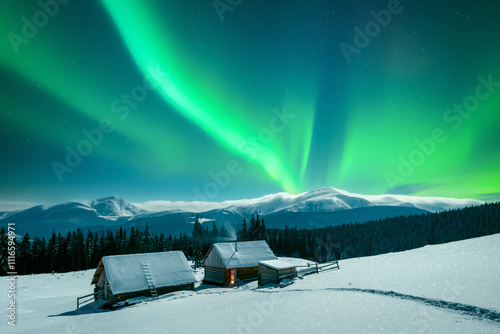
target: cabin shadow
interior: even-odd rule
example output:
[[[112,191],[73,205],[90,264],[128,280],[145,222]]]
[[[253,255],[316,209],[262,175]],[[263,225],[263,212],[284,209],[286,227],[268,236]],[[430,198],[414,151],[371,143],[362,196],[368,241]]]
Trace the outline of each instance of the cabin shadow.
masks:
[[[52,315],[47,316],[49,317],[72,316],[77,316],[89,314],[109,312],[110,311],[116,310],[117,308],[106,307],[106,304],[110,304],[107,302],[102,300],[98,300],[98,301],[93,302],[71,311],[68,311],[63,313]]]

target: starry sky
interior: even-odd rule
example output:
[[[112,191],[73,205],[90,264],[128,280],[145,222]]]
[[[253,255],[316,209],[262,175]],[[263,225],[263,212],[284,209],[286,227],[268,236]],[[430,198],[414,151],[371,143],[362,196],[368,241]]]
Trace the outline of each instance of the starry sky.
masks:
[[[0,209],[13,209],[31,203],[42,204],[115,195],[136,203],[151,200],[216,201],[256,197],[279,191],[298,193],[328,186],[366,194],[400,194],[500,200],[500,2],[495,0],[391,1],[202,0],[174,1],[60,0],[56,1],[1,1],[0,6],[0,159]]]

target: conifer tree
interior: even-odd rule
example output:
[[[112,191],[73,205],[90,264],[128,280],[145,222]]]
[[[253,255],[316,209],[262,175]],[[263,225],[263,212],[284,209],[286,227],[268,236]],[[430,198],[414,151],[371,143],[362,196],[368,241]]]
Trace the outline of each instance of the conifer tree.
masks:
[[[3,226],[0,231],[0,276],[6,275],[8,271],[9,273],[8,266],[8,237],[7,232]]]
[[[259,240],[263,240],[268,241],[267,229],[263,217],[261,221]]]
[[[58,257],[59,253],[58,252],[58,239],[56,234],[54,230],[53,231],[51,237],[49,240],[47,250],[47,255],[49,259],[49,271],[51,272],[55,271],[55,262]]]
[[[238,234],[239,236],[239,240],[243,241],[247,241],[248,239],[248,229],[247,225],[246,220],[244,217],[243,220],[242,228],[239,232]]]
[[[26,233],[23,238],[22,241],[19,246],[18,257],[19,255],[20,270],[22,274],[28,274],[32,272],[31,269],[31,264],[33,259],[31,249],[31,243],[30,238],[28,233]]]
[[[152,243],[150,234],[149,229],[149,225],[146,221],[145,231],[144,229],[142,240],[143,238],[142,243],[143,243],[142,252],[151,252],[152,248]]]

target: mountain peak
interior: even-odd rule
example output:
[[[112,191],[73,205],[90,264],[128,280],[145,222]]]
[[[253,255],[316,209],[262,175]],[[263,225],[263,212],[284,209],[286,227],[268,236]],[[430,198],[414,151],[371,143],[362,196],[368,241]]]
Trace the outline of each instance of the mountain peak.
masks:
[[[108,196],[96,199],[91,202],[107,202],[111,201],[120,202],[127,202],[124,199],[114,195],[110,195],[112,196]]]
[[[89,203],[89,206],[95,210],[100,216],[111,217],[116,217],[133,216],[144,212],[144,210],[139,208],[123,199],[119,197],[115,196],[108,196],[94,200]]]

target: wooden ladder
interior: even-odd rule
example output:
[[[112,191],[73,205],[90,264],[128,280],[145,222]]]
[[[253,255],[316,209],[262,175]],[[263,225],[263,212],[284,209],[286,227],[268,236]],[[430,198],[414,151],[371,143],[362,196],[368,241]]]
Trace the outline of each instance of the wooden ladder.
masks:
[[[143,261],[145,262],[142,262],[142,267],[151,295],[153,299],[159,299],[158,295],[153,278],[150,270],[149,264],[147,261]]]

